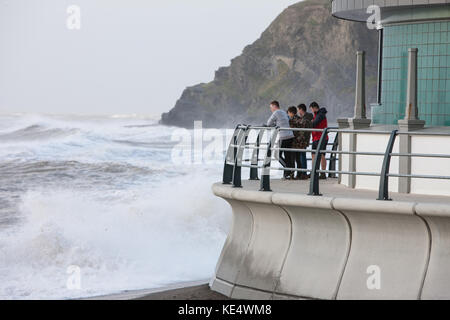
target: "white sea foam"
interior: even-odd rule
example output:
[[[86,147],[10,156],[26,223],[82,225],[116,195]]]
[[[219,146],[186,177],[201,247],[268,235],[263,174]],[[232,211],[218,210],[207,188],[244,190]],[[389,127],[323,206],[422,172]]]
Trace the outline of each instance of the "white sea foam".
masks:
[[[0,229],[0,299],[34,299],[83,297],[137,289],[154,288],[177,282],[205,279],[212,275],[229,227],[231,216],[229,207],[224,201],[213,196],[210,190],[211,184],[220,179],[220,166],[178,166],[170,162],[170,128],[152,125],[154,121],[124,118],[116,119],[66,119],[37,116],[31,117],[15,116],[6,123],[0,117],[0,163],[5,165],[0,181],[8,184],[8,188],[0,189],[0,196],[9,200],[13,197],[14,207],[2,213],[13,211],[14,222]],[[70,133],[64,136],[51,134],[44,138],[30,141],[26,139],[13,143],[1,137],[34,125],[36,130],[59,130]],[[81,290],[70,290],[65,286],[69,276],[66,272],[70,265],[79,266],[81,271]],[[45,170],[6,172],[9,168],[22,168],[9,164],[26,163],[30,168],[45,161]],[[67,166],[62,178],[54,178],[61,170],[57,161],[75,161],[83,166]],[[15,174],[20,177],[21,182],[16,184]],[[54,165],[56,173],[49,170]]]

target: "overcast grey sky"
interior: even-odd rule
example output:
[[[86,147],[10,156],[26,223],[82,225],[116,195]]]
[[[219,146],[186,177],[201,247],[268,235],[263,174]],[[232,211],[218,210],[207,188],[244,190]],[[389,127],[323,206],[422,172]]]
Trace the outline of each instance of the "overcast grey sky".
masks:
[[[158,114],[172,108],[186,86],[211,81],[218,67],[229,65],[231,59],[240,54],[245,46],[257,39],[264,30],[282,10],[299,0],[99,0],[0,0],[0,113],[21,112],[69,114]],[[68,15],[66,11],[69,5],[78,5],[81,10],[81,30],[69,30],[66,25]]]

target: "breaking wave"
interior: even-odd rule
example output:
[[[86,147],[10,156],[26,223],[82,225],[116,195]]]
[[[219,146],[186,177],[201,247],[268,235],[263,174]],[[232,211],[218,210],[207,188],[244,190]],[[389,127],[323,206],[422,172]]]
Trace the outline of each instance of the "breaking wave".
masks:
[[[204,166],[187,166],[171,162],[171,135],[174,129],[157,125],[155,120],[135,116],[95,117],[62,117],[10,115],[0,117],[0,242],[0,299],[59,299],[91,296],[137,289],[153,288],[179,282],[205,279],[211,277],[226,236],[230,220],[230,210],[226,203],[211,194],[210,185],[220,179],[220,168],[214,165]],[[67,288],[69,266],[79,266],[81,273],[81,288],[73,291]]]

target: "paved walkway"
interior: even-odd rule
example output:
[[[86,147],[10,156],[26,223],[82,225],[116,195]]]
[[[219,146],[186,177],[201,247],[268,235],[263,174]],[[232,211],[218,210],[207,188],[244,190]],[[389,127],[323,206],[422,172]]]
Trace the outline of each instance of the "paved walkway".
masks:
[[[352,189],[342,185],[338,184],[337,179],[320,180],[320,191],[324,197],[339,198],[359,199],[376,200],[378,197],[378,192],[376,191],[360,189]],[[271,188],[273,192],[305,195],[309,194],[310,180],[305,181],[293,180],[283,180],[275,179],[271,181]],[[401,194],[393,192],[390,192],[390,196],[394,201],[405,202],[435,203],[442,204],[450,204],[450,197],[413,194]],[[258,191],[260,188],[260,181],[252,181],[242,180],[243,190],[247,190]]]

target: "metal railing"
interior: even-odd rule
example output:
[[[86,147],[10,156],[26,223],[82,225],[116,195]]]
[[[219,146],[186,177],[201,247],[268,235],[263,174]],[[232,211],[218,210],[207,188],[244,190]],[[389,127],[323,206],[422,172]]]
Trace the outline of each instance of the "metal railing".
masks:
[[[338,175],[369,176],[380,177],[378,200],[389,201],[389,178],[393,177],[402,178],[443,179],[450,180],[449,176],[402,174],[390,174],[390,166],[392,157],[401,157],[446,158],[450,159],[450,154],[392,153],[398,135],[419,136],[450,136],[446,133],[424,132],[401,132],[397,130],[390,131],[360,130],[340,129],[332,127],[323,129],[290,128],[268,127],[259,127],[244,125],[238,125],[235,130],[226,155],[223,176],[223,184],[231,184],[236,188],[242,188],[242,168],[250,168],[250,180],[259,180],[258,171],[261,170],[260,191],[271,191],[270,183],[272,170],[310,173],[310,184],[308,196],[320,196],[320,174],[327,174],[334,179]],[[338,150],[340,136],[345,133],[352,134],[378,134],[389,135],[389,140],[385,152],[369,152],[347,151]],[[277,146],[277,139],[280,131],[285,130],[307,132],[321,132],[322,134],[316,150],[307,149],[281,148]],[[380,172],[363,172],[336,170],[337,155],[362,156],[383,156],[383,162]],[[304,169],[272,166],[272,160],[279,160],[276,155],[278,151],[303,152],[315,154],[311,169]],[[331,154],[328,160],[328,170],[320,170],[321,159],[323,154]],[[257,137],[255,143],[249,143],[248,139],[251,131],[257,131]],[[248,159],[243,159],[244,150],[252,150],[252,156]],[[333,143],[329,143],[327,138],[329,133],[337,133]],[[263,135],[267,133],[267,143],[262,143]],[[264,159],[259,158],[261,150],[265,151]],[[327,146],[332,146],[331,150],[327,150]]]

